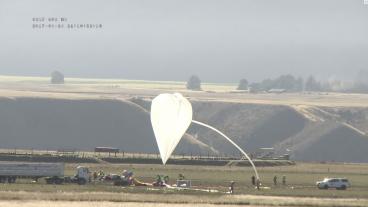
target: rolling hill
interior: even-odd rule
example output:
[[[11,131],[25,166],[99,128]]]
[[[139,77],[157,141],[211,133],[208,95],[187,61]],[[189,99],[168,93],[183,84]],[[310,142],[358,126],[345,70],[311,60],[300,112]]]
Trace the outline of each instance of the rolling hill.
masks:
[[[289,153],[292,159],[298,160],[317,161],[368,162],[368,138],[366,134],[368,130],[368,109],[363,107],[333,107],[304,105],[300,104],[286,105],[250,103],[239,103],[211,100],[201,100],[191,99],[194,111],[194,119],[211,125],[221,130],[248,152],[255,153],[261,148],[274,148],[275,153],[279,155]],[[25,97],[0,97],[0,140],[1,148],[27,148],[56,150],[61,149],[92,150],[97,146],[116,147],[126,152],[154,153],[158,152],[149,117],[150,98],[64,98],[60,97],[54,98],[23,96]],[[237,150],[216,134],[202,127],[192,124],[184,138],[179,144],[175,152],[179,154],[201,154],[238,155]]]

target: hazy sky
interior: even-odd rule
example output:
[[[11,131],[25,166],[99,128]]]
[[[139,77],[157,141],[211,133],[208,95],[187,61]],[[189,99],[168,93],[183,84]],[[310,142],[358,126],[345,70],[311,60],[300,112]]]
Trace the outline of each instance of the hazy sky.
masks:
[[[161,80],[186,80],[192,74],[197,74],[205,82],[237,82],[241,77],[254,81],[287,73],[304,76],[312,74],[321,78],[352,78],[360,70],[368,70],[368,5],[364,5],[362,0],[0,0],[0,74],[15,75],[28,75],[47,76],[54,70],[60,70],[70,77],[115,78]],[[104,25],[102,29],[32,29],[33,17],[66,17],[71,24],[100,23]]]

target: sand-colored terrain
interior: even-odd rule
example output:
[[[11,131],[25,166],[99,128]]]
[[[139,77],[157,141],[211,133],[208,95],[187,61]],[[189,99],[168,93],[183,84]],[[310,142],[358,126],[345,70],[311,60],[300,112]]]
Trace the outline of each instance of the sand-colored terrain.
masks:
[[[280,155],[287,153],[297,160],[358,162],[368,162],[368,136],[368,94],[316,93],[281,93],[283,94],[234,92],[235,85],[203,84],[203,91],[189,91],[184,89],[184,83],[174,82],[85,79],[66,79],[66,85],[50,85],[47,78],[11,77],[0,76],[0,129],[2,133],[2,148],[28,148],[57,149],[61,148],[91,150],[96,146],[114,146],[126,151],[136,152],[157,153],[157,149],[149,120],[149,105],[152,98],[161,93],[181,92],[192,102],[194,110],[194,118],[212,125],[222,130],[248,151],[255,152],[260,148],[274,148],[276,153]],[[180,154],[234,154],[234,148],[220,137],[205,129],[195,126],[191,126],[185,139],[179,146],[176,152]]]
[[[93,196],[96,196],[98,199],[85,200],[89,197],[86,193],[73,193],[76,195],[68,195],[71,193],[62,193],[45,194],[50,197],[47,198],[36,193],[24,192],[12,192],[16,195],[25,197],[19,197],[20,200],[4,200],[0,201],[0,207],[16,207],[20,206],[29,207],[47,207],[51,206],[60,207],[64,207],[74,205],[82,207],[93,206],[119,207],[122,206],[137,206],[142,207],[151,206],[164,207],[168,206],[181,207],[198,206],[211,207],[220,206],[225,207],[237,205],[244,205],[252,207],[257,206],[261,206],[265,207],[272,206],[317,206],[315,207],[324,206],[349,207],[351,206],[358,207],[363,207],[367,205],[367,199],[352,199],[312,198],[308,197],[302,198],[289,197],[267,196],[242,195],[226,196],[219,196],[215,197],[211,196],[203,196],[199,197],[194,195],[190,196],[178,195],[155,195],[133,194],[107,193],[89,193]],[[29,200],[25,198],[32,196],[36,198]],[[53,195],[55,199],[52,198]]]

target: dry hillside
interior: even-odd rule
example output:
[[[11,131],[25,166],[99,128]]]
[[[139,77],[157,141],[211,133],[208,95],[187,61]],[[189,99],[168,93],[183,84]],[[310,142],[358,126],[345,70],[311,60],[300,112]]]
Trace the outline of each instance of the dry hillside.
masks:
[[[105,99],[82,99],[78,100],[64,99],[36,98],[24,97],[26,98],[0,98],[0,132],[1,148],[27,148],[56,150],[63,149],[92,150],[97,146],[117,147],[126,152],[137,152],[156,153],[158,152],[156,143],[150,123],[149,113],[137,105],[128,101]],[[209,147],[187,135],[179,144],[176,152],[179,153],[188,151],[195,153],[202,151],[211,151]]]
[[[368,162],[368,138],[366,134],[368,131],[368,108],[360,107],[324,107],[300,105],[280,105],[224,102],[212,101],[198,101],[192,100],[194,115],[194,119],[211,125],[222,131],[230,137],[243,148],[250,152],[259,152],[259,148],[274,148],[277,155],[281,155],[287,153],[291,155],[293,159],[299,160],[318,161],[363,162]],[[212,147],[221,154],[233,155],[238,152],[233,146],[229,144],[221,137],[212,131],[197,125],[192,124],[188,131],[189,134]],[[132,101],[148,109],[150,105],[149,100],[133,99]]]
[[[195,119],[209,124],[223,131],[249,152],[256,152],[260,147],[274,148],[277,154],[290,153],[293,159],[318,161],[368,162],[368,94],[312,93],[287,93],[281,94],[259,93],[234,93],[231,88],[223,86],[221,90],[213,85],[204,85],[204,91],[186,91],[181,83],[164,83],[141,81],[103,80],[68,80],[66,85],[49,85],[46,79],[0,77],[0,138],[1,148],[70,149],[92,150],[95,146],[112,146],[131,152],[157,152],[157,148],[151,127],[149,117],[150,100],[159,93],[181,92],[190,99],[193,105]],[[233,155],[239,153],[221,137],[202,127],[191,125],[187,134],[176,150],[177,153],[196,154],[215,153]]]

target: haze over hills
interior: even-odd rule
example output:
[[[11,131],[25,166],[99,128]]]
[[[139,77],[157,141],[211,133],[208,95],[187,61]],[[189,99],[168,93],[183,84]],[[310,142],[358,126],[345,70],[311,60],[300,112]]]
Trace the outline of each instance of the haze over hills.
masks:
[[[352,79],[358,71],[367,69],[368,59],[366,55],[368,51],[368,27],[365,26],[368,18],[368,6],[363,4],[363,0],[281,0],[277,1],[251,0],[204,0],[172,1],[168,0],[144,1],[125,1],[81,0],[77,1],[39,0],[30,1],[2,0],[0,4],[0,23],[3,29],[0,34],[0,74],[14,75],[47,76],[54,70],[60,70],[68,77],[111,78],[118,78],[148,80],[170,80],[185,81],[193,74],[199,75],[204,82],[238,82],[242,77],[252,81],[259,81],[265,78],[274,78],[282,74],[306,77],[312,74],[323,79],[334,78]],[[81,29],[32,29],[32,18],[65,17],[70,24],[79,24],[92,23],[103,24],[102,28],[97,30]]]
[[[220,128],[247,150],[253,152],[262,147],[274,147],[277,154],[290,153],[294,159],[307,160],[368,161],[367,149],[368,96],[359,94],[342,94],[333,92],[356,92],[360,90],[345,91],[350,87],[344,80],[354,80],[359,71],[367,71],[368,59],[368,29],[366,25],[368,17],[368,7],[360,0],[314,0],[302,1],[292,0],[266,1],[220,0],[172,1],[168,0],[146,1],[122,1],[82,0],[78,1],[36,0],[32,1],[2,0],[0,4],[0,23],[3,29],[0,35],[0,74],[44,76],[44,78],[20,77],[0,77],[0,143],[2,147],[49,148],[74,148],[90,150],[97,146],[115,146],[125,151],[158,152],[148,118],[149,101],[161,92],[180,92],[190,98],[193,104],[195,118]],[[291,74],[296,78],[314,75],[317,80],[333,80],[332,90],[324,93],[304,93],[303,83],[293,93],[281,94],[268,94],[262,92],[272,88],[286,89],[277,84],[271,84],[270,88],[261,87],[257,94],[246,94],[232,93],[240,79],[245,78],[251,83],[260,82],[266,78],[274,79],[283,74]],[[177,151],[187,153],[207,153],[234,154],[234,149],[215,134],[197,126],[192,126]],[[75,29],[35,29],[36,18],[67,18],[67,24],[95,23],[103,25],[99,30]],[[183,82],[157,82],[110,80],[79,80],[72,77],[115,78],[147,80],[170,80],[185,81],[194,74],[199,76],[202,82],[231,83],[227,84],[203,84],[203,91],[187,91]],[[50,85],[48,77],[55,69],[65,74],[67,85]],[[358,81],[368,92],[368,72],[359,73]]]

